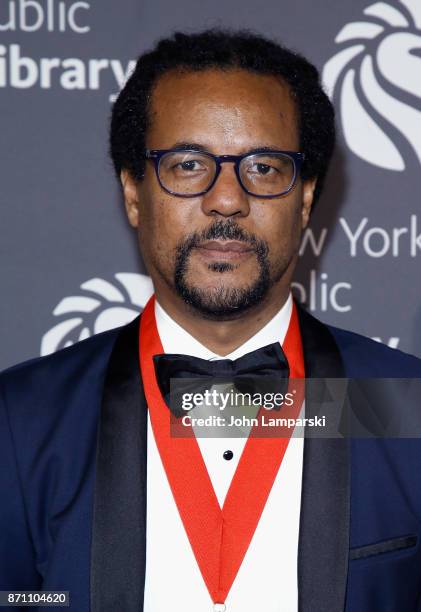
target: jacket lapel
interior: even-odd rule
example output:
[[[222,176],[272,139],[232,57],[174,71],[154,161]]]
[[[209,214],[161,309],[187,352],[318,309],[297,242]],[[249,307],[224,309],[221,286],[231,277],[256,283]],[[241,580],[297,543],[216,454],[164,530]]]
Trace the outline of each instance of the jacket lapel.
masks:
[[[350,475],[349,440],[345,439],[312,438],[306,437],[304,444],[304,453],[298,562],[299,612],[344,611],[348,563],[350,504]],[[345,374],[340,352],[328,328],[299,307],[299,318],[304,350],[306,378],[344,378]],[[311,401],[306,398],[306,417],[311,415],[312,409]]]
[[[112,352],[106,374],[98,433],[94,511],[91,556],[91,612],[114,612],[119,609],[128,612],[139,612],[143,610],[146,548],[146,469],[147,409],[140,377],[138,353],[138,332],[140,316],[121,329]]]

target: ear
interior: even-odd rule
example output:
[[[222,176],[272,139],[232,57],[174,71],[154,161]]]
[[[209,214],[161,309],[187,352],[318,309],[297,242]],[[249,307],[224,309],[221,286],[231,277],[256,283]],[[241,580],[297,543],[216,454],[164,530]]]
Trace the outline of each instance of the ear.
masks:
[[[303,200],[301,215],[302,213],[302,228],[305,229],[308,224],[309,220],[314,197],[314,193],[317,181],[317,177],[303,181]]]
[[[126,169],[121,170],[120,178],[124,196],[126,213],[130,224],[133,227],[138,227],[139,219],[139,199],[137,189],[137,183]]]

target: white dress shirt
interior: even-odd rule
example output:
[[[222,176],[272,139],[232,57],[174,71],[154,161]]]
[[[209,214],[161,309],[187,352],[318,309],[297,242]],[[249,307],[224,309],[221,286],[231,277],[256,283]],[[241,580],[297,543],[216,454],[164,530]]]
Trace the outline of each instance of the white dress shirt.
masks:
[[[227,612],[245,612],[257,610],[268,612],[298,612],[297,561],[303,451],[303,437],[292,437],[248,550],[225,602]],[[148,416],[147,484],[147,537],[144,612],[212,612],[213,604],[202,577],[172,495],[156,444]],[[234,359],[273,342],[283,343],[288,327],[292,310],[291,294],[283,307],[261,330],[230,354],[222,357],[209,350],[179,325],[155,301],[155,314],[158,331],[165,352],[186,354],[205,359]],[[222,506],[247,438],[211,438],[197,437],[198,443],[220,506]],[[232,460],[226,460],[223,456],[226,449],[233,452]]]

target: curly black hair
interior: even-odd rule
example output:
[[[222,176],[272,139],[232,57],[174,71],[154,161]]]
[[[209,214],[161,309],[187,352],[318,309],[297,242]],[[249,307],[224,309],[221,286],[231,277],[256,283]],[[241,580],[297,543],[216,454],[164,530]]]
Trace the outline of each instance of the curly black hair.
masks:
[[[318,177],[314,200],[319,197],[333,150],[335,139],[334,112],[333,106],[322,88],[318,70],[302,56],[270,40],[246,30],[236,31],[213,29],[198,33],[188,34],[178,32],[158,42],[155,48],[139,57],[135,69],[115,102],[112,113],[110,136],[110,154],[118,177],[124,167],[137,180],[141,180],[144,172],[145,137],[149,122],[148,109],[154,86],[161,75],[172,70],[188,71],[243,69],[254,73],[276,76],[288,84],[295,100],[298,113],[300,141],[300,150],[306,155],[301,172],[302,179]]]

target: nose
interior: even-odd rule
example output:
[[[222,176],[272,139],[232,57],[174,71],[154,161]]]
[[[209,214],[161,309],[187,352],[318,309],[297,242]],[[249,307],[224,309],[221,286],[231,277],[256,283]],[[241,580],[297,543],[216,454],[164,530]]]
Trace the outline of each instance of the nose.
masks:
[[[202,197],[202,211],[207,215],[229,217],[234,216],[243,217],[248,215],[250,211],[250,207],[249,198],[247,194],[242,188],[237,178],[233,163],[222,163],[220,173],[212,188]]]

